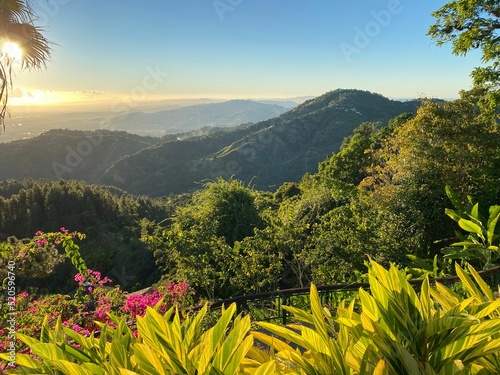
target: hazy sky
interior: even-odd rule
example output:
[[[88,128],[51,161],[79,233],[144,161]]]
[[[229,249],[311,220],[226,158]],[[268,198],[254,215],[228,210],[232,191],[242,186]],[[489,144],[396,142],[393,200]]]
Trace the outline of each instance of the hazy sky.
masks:
[[[52,61],[42,72],[22,72],[16,74],[14,95],[32,96],[34,101],[68,99],[117,98],[136,100],[182,97],[245,98],[316,96],[337,88],[356,88],[377,92],[392,98],[404,98],[424,96],[448,98],[457,97],[459,90],[470,88],[469,72],[480,63],[480,55],[475,53],[465,57],[452,56],[450,47],[437,47],[426,34],[433,21],[431,14],[447,1],[372,0],[34,0],[34,6],[47,37],[54,42]]]

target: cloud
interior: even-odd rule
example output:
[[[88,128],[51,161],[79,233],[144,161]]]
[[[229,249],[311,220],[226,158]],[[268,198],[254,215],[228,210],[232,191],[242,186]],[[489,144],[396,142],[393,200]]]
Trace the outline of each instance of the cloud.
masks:
[[[90,99],[99,98],[107,95],[107,93],[103,91],[95,90],[82,90],[78,93],[85,99]]]
[[[29,98],[33,97],[33,96],[32,92],[28,91],[24,91],[24,90],[18,87],[14,87],[9,93],[10,98],[23,98],[29,97]]]

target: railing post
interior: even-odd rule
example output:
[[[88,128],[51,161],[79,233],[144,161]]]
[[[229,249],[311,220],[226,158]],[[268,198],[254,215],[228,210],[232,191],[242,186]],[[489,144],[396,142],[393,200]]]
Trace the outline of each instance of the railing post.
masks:
[[[287,302],[287,298],[288,297],[284,296],[282,298],[281,306],[282,320],[282,324],[285,325],[287,324],[287,312],[283,307]]]

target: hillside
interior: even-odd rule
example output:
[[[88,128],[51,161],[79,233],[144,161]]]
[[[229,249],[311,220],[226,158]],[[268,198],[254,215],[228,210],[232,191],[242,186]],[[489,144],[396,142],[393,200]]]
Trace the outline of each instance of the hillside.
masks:
[[[121,131],[102,130],[93,132],[66,130],[51,130],[32,139],[0,144],[0,180],[29,178],[55,180],[62,178],[116,186],[133,194],[159,196],[192,191],[199,187],[199,183],[207,179],[213,180],[220,176],[227,178],[233,176],[260,189],[272,190],[286,181],[299,181],[305,173],[317,171],[317,165],[333,152],[338,150],[343,140],[362,122],[378,122],[382,124],[404,112],[414,112],[419,105],[419,101],[400,102],[388,99],[380,95],[358,90],[336,90],[308,101],[277,117],[254,124],[241,125],[233,128],[220,128],[205,127],[185,134],[167,135],[162,138],[145,137]]]
[[[194,105],[180,108],[164,110],[152,113],[136,112],[131,113],[125,116],[114,117],[111,121],[111,126],[113,129],[125,131],[136,134],[143,135],[162,136],[168,134],[185,133],[205,127],[232,127],[247,123],[253,123],[266,120],[277,116],[287,111],[291,107],[246,100],[232,100],[224,102]]]
[[[58,178],[83,180],[89,182],[97,182],[102,174],[115,162],[122,157],[133,154],[140,150],[159,142],[159,138],[147,137],[142,137],[124,132],[115,132],[104,130],[91,132],[71,130],[50,130],[34,138],[10,142],[0,145],[0,180],[29,178],[54,180]]]
[[[285,181],[297,181],[307,172],[316,172],[318,163],[333,152],[338,150],[345,136],[349,136],[361,122],[380,122],[384,125],[390,119],[404,112],[414,112],[419,105],[419,101],[400,102],[388,99],[380,95],[358,90],[336,90],[308,101],[273,119],[256,124],[237,132],[197,139],[164,143],[144,150],[119,160],[105,174],[101,182],[117,186],[135,194],[145,194],[156,196],[193,190],[198,186],[196,182],[221,176],[226,178],[233,176],[260,189],[273,189]]]

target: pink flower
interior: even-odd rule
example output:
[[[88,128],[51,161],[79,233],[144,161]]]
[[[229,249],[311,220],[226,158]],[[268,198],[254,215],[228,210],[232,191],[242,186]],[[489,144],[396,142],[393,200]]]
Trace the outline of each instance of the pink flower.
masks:
[[[78,333],[81,333],[79,332],[83,329],[77,324],[75,324],[72,326],[72,330],[73,330]]]
[[[74,280],[77,281],[79,286],[81,286],[85,281],[85,277],[79,273],[75,275]]]
[[[39,246],[43,246],[47,244],[47,241],[44,239],[39,239],[38,241],[37,239],[37,243]]]
[[[42,234],[42,233],[39,229],[35,234],[37,236],[43,235]]]

